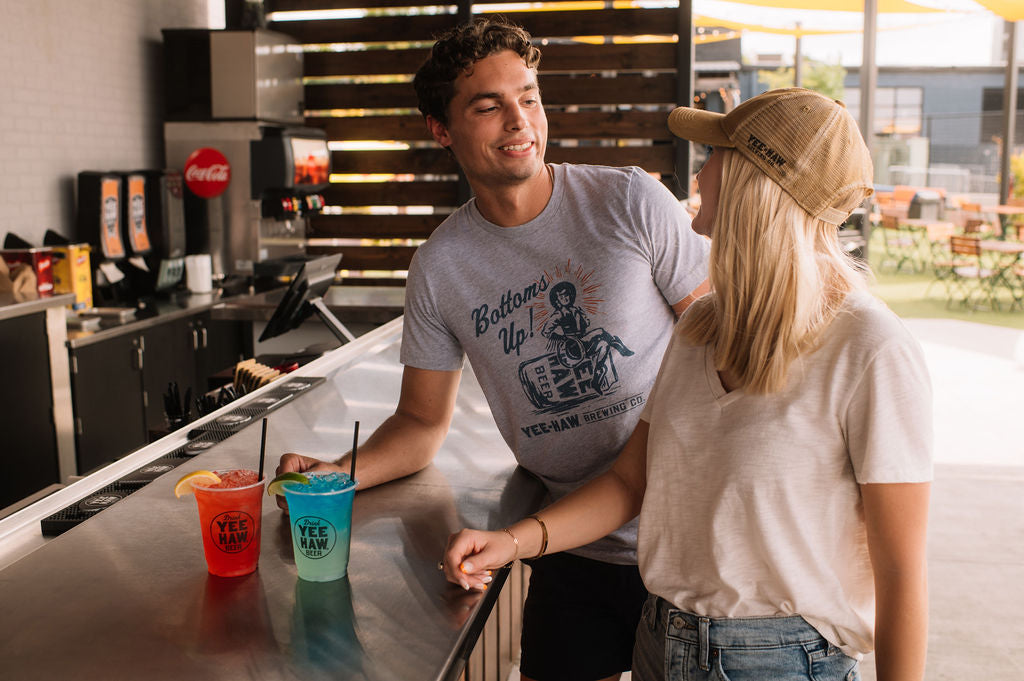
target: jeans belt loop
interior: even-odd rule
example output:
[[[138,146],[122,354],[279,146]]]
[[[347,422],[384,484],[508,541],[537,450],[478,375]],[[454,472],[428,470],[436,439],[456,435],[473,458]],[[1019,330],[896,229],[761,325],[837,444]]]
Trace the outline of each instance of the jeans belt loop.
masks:
[[[699,649],[699,666],[702,671],[710,671],[710,666],[709,659],[710,655],[709,634],[710,619],[706,617],[700,617],[698,623]]]

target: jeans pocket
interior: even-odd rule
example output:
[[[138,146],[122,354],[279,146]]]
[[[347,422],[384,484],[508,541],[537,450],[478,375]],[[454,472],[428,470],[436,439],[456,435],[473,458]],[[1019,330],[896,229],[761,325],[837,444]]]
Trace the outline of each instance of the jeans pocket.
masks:
[[[812,644],[804,645],[808,656],[810,675],[811,681],[859,681],[860,677],[857,660],[846,655],[837,647],[823,639]]]
[[[665,661],[664,678],[668,681],[682,681],[691,679],[690,668],[694,662],[692,658],[696,653],[696,645],[675,638],[665,637]]]

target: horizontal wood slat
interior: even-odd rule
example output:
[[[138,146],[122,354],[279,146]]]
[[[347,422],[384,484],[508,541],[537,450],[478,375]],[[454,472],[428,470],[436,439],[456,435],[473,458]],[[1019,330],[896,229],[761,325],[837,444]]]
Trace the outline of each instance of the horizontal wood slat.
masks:
[[[310,219],[310,236],[316,238],[418,238],[426,239],[438,225],[445,219],[446,215],[318,215]]]
[[[445,150],[439,147],[435,149],[416,149],[396,151],[332,151],[332,173],[361,174],[384,173],[421,175],[426,174],[456,174],[458,170],[456,162]]]
[[[591,111],[574,113],[553,112],[548,114],[549,139],[561,139],[646,138],[668,140],[673,139],[667,127],[667,112],[651,112],[635,111],[598,112]],[[375,140],[422,141],[432,139],[420,114],[410,116],[376,116],[333,118],[307,118],[307,125],[325,130],[329,140]]]
[[[581,43],[570,45],[549,45],[541,47],[542,54],[540,72],[580,72],[589,73],[612,70],[675,70],[675,43],[596,45]],[[413,49],[373,50],[337,52],[307,52],[304,56],[304,72],[306,76],[315,77],[389,74],[414,75],[429,55],[429,49]]]
[[[597,139],[638,138],[658,140],[671,140],[673,137],[667,126],[668,111],[632,111],[563,113],[557,112],[548,115],[549,139]]]
[[[501,14],[511,21],[523,26],[536,38],[567,37],[587,35],[623,35],[674,34],[677,21],[677,9],[603,9],[599,10],[538,12],[509,12]],[[393,41],[429,41],[458,23],[455,15],[419,15],[415,16],[393,16],[294,22],[276,22],[273,26],[274,30],[290,35],[305,44]]]
[[[304,57],[304,74],[309,77],[394,74],[405,75],[414,74],[429,56],[430,49],[372,49],[374,50],[335,52],[305,52]]]
[[[382,7],[407,7],[416,5],[408,0],[263,0],[267,13],[276,12],[345,9],[356,9]],[[271,23],[271,28],[277,30],[276,26],[286,22],[280,22],[276,24]]]
[[[326,85],[306,85],[304,89],[305,97],[306,110],[400,108],[417,109],[417,99],[411,83],[381,83],[375,84]]]
[[[335,253],[342,253],[341,267],[345,269],[362,270],[407,270],[416,249],[415,247],[333,247],[307,246],[308,255],[323,255]]]
[[[578,77],[558,75],[543,76],[539,78],[543,102],[548,106],[581,105],[649,104],[672,103],[675,98],[675,74],[660,74],[653,77],[644,77],[637,75],[622,75],[613,78],[595,77]]]
[[[322,129],[326,132],[328,140],[376,140],[421,141],[432,139],[422,115],[417,112],[413,115],[401,116],[372,116],[329,118],[307,117],[306,122],[308,126]]]
[[[367,17],[356,19],[337,19],[317,21],[285,22],[274,23],[273,30],[290,35],[303,44],[314,44],[388,41],[401,42],[431,41],[442,32],[458,24],[455,15],[420,15],[418,16],[399,16]]]
[[[540,63],[540,73],[551,71],[591,72],[606,70],[675,70],[676,47],[675,43],[635,44],[610,44],[596,45],[581,43],[570,45],[553,45],[541,46],[542,57]]]
[[[613,9],[570,11],[530,12],[502,12],[503,16],[527,29],[534,38],[567,37],[597,35],[644,35],[675,34],[678,10],[673,8],[667,9]]]
[[[264,5],[267,13],[283,11],[300,11],[363,8],[386,7],[409,7],[426,4],[421,2],[410,2],[410,0],[263,0]],[[563,2],[568,3],[576,2],[578,0],[545,0],[550,4],[556,5]]]
[[[442,149],[418,149],[400,151],[332,152],[332,169],[335,173],[358,174],[386,173],[419,175],[426,174],[455,174],[458,170],[456,162]],[[552,162],[591,163],[611,165],[639,165],[652,172],[672,172],[674,155],[673,144],[654,146],[549,147],[545,158]]]
[[[625,74],[618,77],[547,75],[541,74],[539,80],[543,100],[546,106],[644,104],[674,103],[675,97],[675,74],[668,73],[647,77],[634,74]],[[305,106],[309,110],[406,108],[416,110],[417,100],[411,83],[386,83],[381,84],[323,85],[306,85],[305,90]]]
[[[408,182],[357,183],[335,183],[326,188],[323,193],[327,205],[341,206],[414,205],[426,205],[452,207],[458,205],[458,182],[436,182],[414,181]]]
[[[549,146],[545,157],[548,162],[559,163],[564,162],[616,166],[636,165],[650,172],[669,174],[674,173],[674,147],[670,144],[656,146],[618,147],[582,147],[562,148]]]

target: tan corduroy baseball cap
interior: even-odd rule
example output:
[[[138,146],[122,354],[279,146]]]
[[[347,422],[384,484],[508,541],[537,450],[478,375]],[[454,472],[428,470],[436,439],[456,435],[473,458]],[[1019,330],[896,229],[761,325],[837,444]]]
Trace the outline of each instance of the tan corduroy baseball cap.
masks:
[[[769,91],[745,101],[726,115],[682,106],[669,113],[668,127],[677,136],[698,143],[736,149],[791,195],[809,214],[831,224],[841,224],[864,199],[872,194],[873,167],[869,152],[853,118],[842,103],[803,88],[783,88]]]

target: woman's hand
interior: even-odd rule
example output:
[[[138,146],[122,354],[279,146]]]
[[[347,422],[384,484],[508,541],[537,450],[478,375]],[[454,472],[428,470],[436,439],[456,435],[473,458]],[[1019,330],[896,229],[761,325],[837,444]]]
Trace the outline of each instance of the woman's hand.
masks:
[[[450,536],[444,557],[444,571],[447,579],[467,590],[472,589],[483,591],[492,580],[492,571],[509,563],[517,557],[517,547],[509,534],[503,531],[483,531],[464,529]]]

